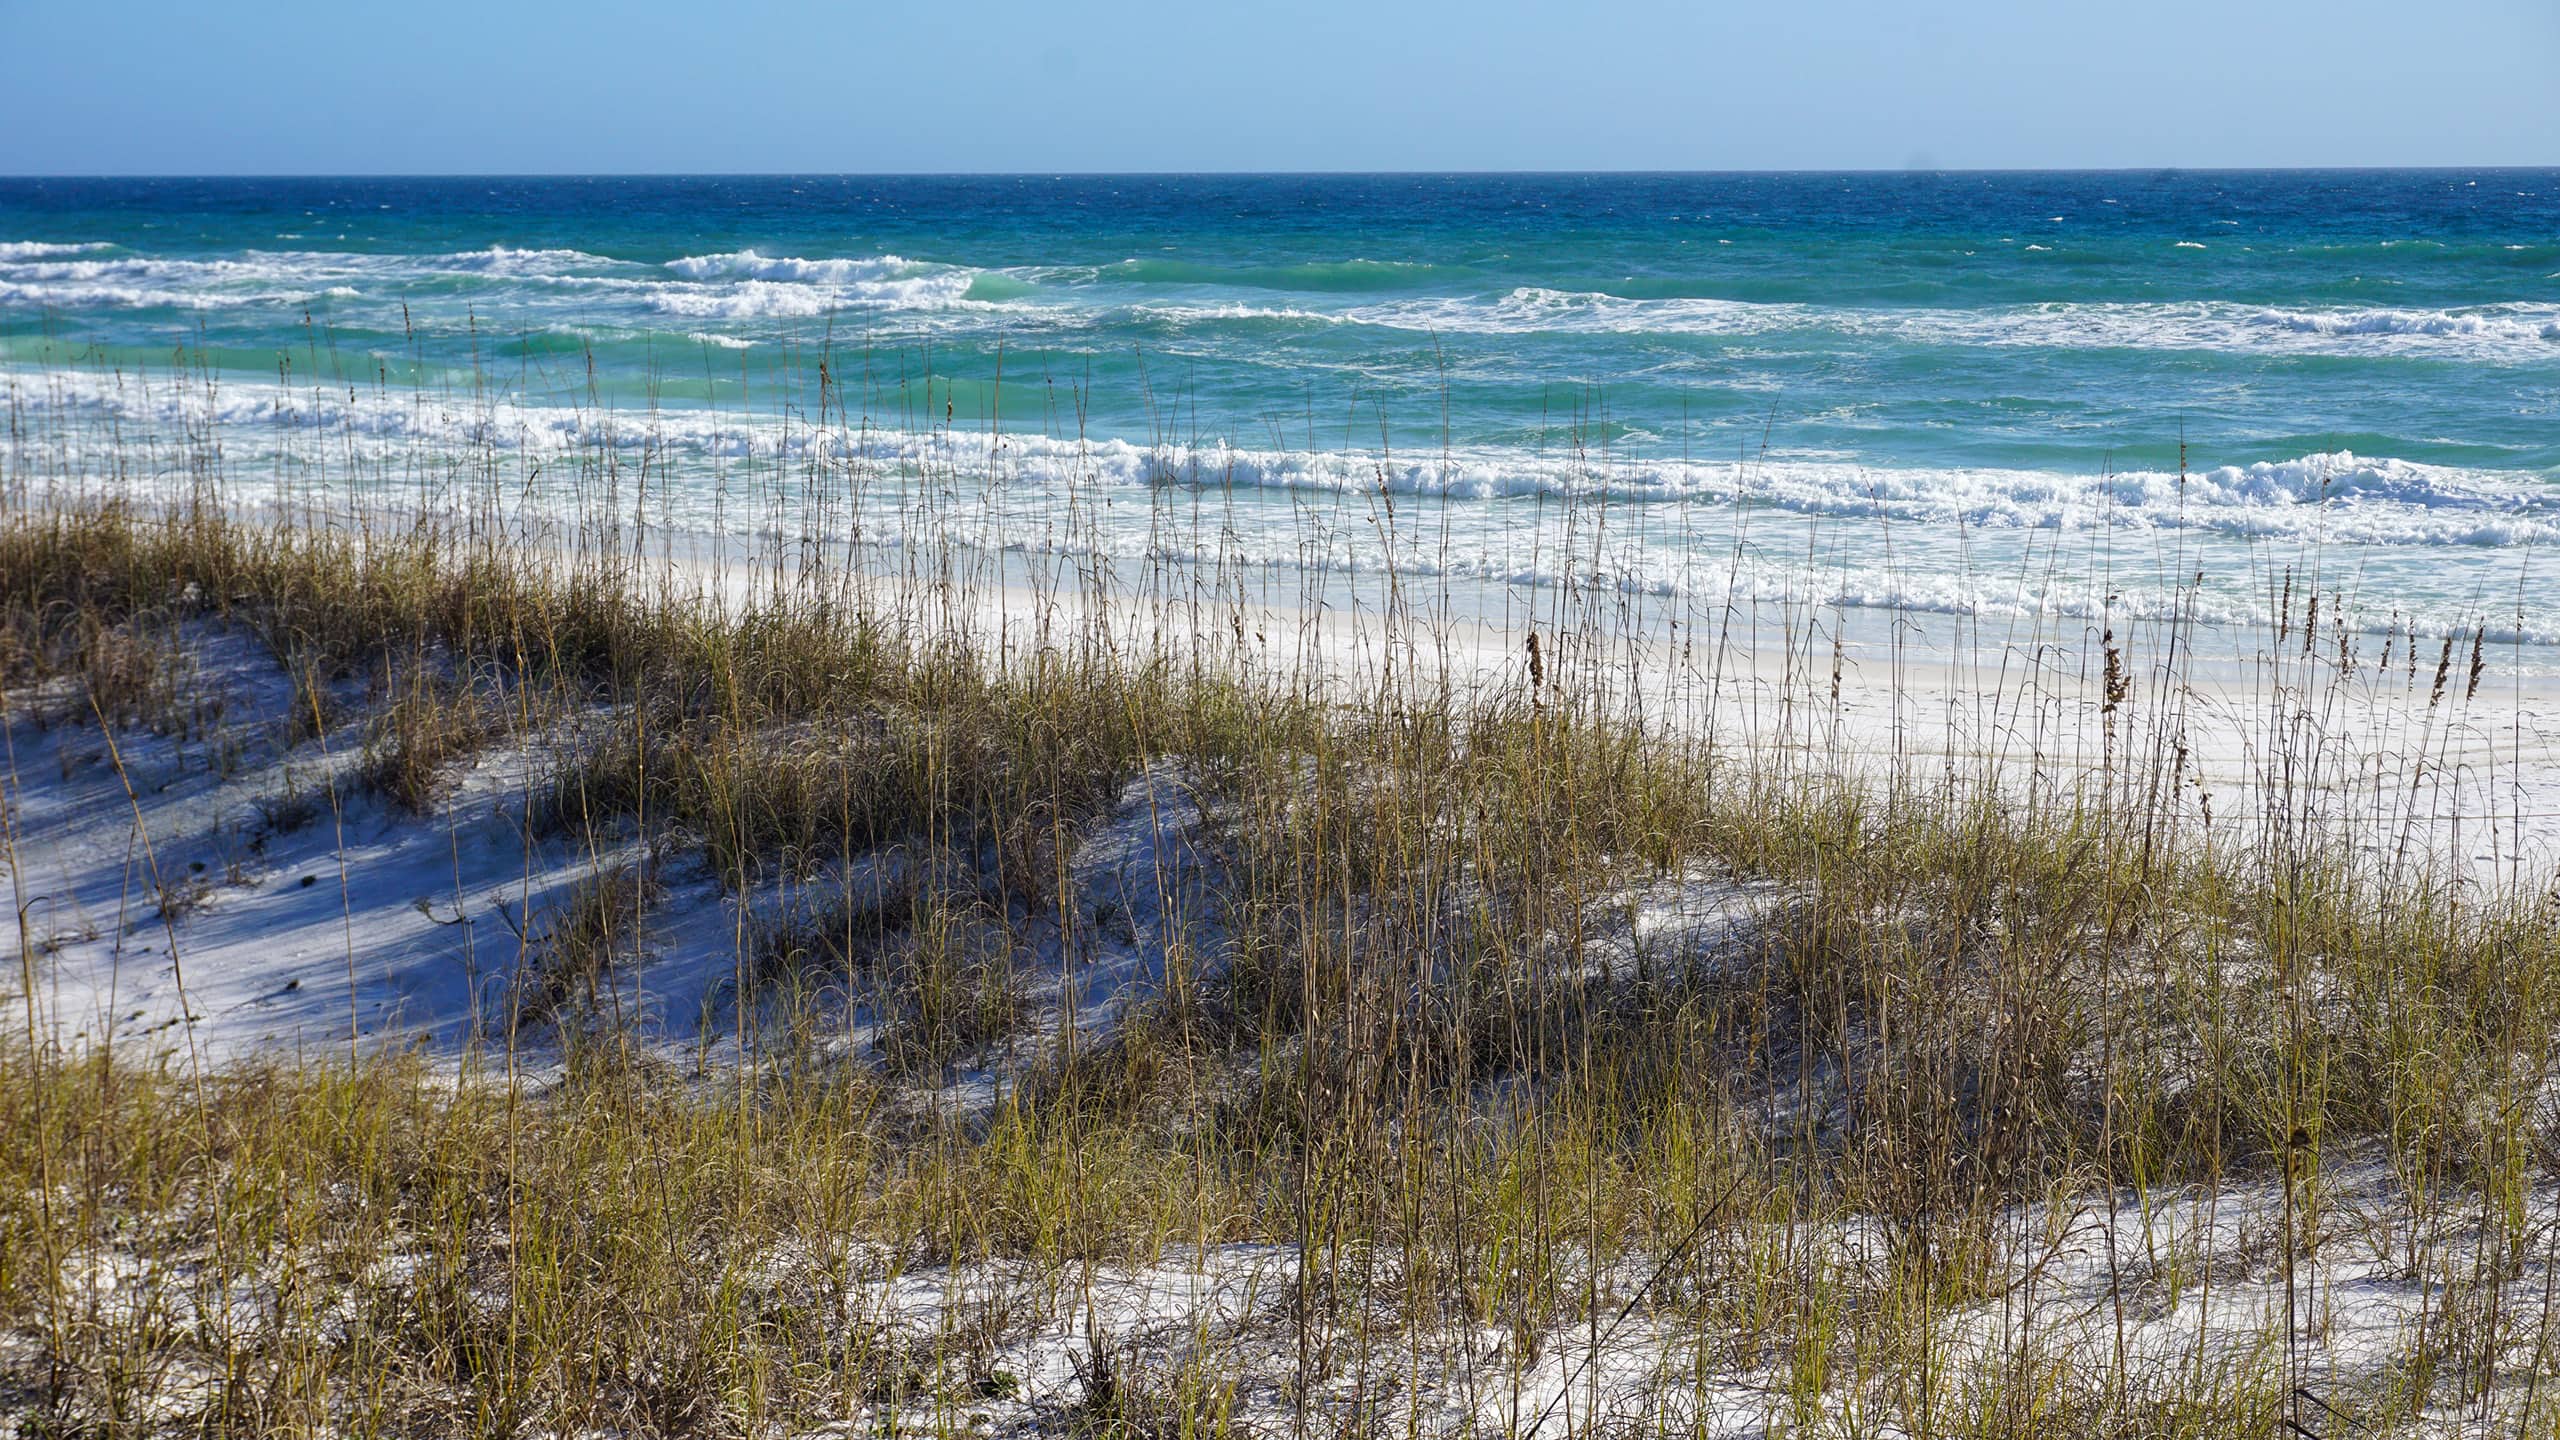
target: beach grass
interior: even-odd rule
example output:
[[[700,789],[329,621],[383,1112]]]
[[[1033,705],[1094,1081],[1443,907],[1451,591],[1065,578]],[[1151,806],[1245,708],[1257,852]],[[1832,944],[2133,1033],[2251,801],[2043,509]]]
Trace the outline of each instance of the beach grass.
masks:
[[[459,1045],[393,1044],[350,1014],[290,1054],[72,1042],[49,1013],[29,774],[10,757],[18,1028],[0,1058],[0,1403],[32,1434],[1548,1434],[2263,1435],[2551,1431],[2552,1289],[2560,1274],[2560,898],[2520,860],[2486,875],[2435,847],[2425,762],[2482,685],[2481,632],[2374,641],[2343,627],[2308,555],[2259,654],[2267,710],[2241,786],[2210,791],[2170,663],[2093,636],[2071,690],[2024,703],[2080,722],[1878,750],[1845,739],[1839,634],[1814,606],[1780,617],[1774,729],[1725,724],[1754,669],[1693,661],[1675,705],[1630,657],[1658,638],[1607,592],[1569,594],[1505,633],[1485,672],[1452,678],[1454,616],[1389,571],[1356,664],[1314,614],[1245,605],[1214,565],[1173,592],[1081,559],[1026,587],[956,540],[924,483],[914,531],[886,563],[778,541],[687,569],[630,513],[625,454],[584,452],[568,529],[534,526],[479,497],[518,456],[448,456],[447,507],[236,502],[200,435],[178,495],[118,499],[42,439],[19,441],[0,499],[0,661],[12,737],[94,731],[142,819],[120,737],[163,736],[209,771],[280,759],[315,778],[258,806],[258,833],[375,823],[459,826],[458,776],[499,755],[522,780],[494,811],[528,855],[586,857],[573,894],[518,915],[503,997]],[[640,1024],[629,978],[700,937],[671,897],[709,892],[732,908],[689,1032]],[[190,662],[209,634],[252,636],[292,698],[248,732]],[[2340,697],[2384,692],[2414,750],[2387,772],[2349,741]],[[151,877],[183,1007],[190,903]],[[1132,834],[1136,858],[1098,890],[1091,852]],[[1079,980],[1113,956],[1143,963],[1107,995]]]

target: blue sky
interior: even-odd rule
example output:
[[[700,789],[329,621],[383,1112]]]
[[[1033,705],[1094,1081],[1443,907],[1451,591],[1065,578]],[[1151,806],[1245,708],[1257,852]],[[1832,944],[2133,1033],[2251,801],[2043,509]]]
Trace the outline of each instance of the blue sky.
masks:
[[[1740,4],[1639,0],[1307,0],[1263,7],[1195,0],[964,4],[552,3],[82,3],[0,0],[0,173],[177,173],[1726,168],[2560,164],[2560,0],[1977,0],[1753,0]]]

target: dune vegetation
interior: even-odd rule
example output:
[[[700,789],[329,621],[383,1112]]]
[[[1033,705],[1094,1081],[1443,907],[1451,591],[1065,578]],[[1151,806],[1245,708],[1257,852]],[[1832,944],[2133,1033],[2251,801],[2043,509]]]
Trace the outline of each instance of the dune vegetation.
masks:
[[[1060,545],[1035,564],[953,540],[974,479],[902,458],[899,543],[845,533],[854,446],[776,444],[719,476],[763,528],[700,542],[651,522],[654,451],[626,439],[366,460],[319,428],[255,484],[223,423],[141,436],[48,415],[19,399],[0,491],[0,691],[9,739],[5,855],[15,918],[0,1055],[0,1405],[23,1434],[1505,1434],[2310,1435],[2551,1432],[2560,1228],[2560,897],[2526,855],[2447,847],[2457,786],[2499,742],[2488,630],[2382,635],[2350,628],[2317,553],[2269,556],[2282,619],[2250,638],[2249,746],[2212,752],[2191,701],[2192,625],[2082,617],[1984,650],[2072,658],[2005,671],[2007,721],[1857,727],[1841,632],[1821,605],[1655,609],[1571,585],[1493,627],[1392,566],[1274,605],[1216,558],[1217,476],[1175,466],[1152,497],[1192,531],[1137,562]],[[444,1010],[377,1005],[375,924],[465,948]],[[255,905],[294,903],[343,928],[334,963],[263,974]],[[369,878],[358,839],[453,855],[442,893]],[[222,990],[296,1014],[293,1043],[260,1043],[204,997]],[[851,423],[820,369],[784,422],[821,439]],[[97,1000],[100,965],[166,976],[148,1010]],[[461,878],[516,869],[518,903]],[[1565,527],[1613,524],[1605,492]],[[1357,523],[1399,523],[1382,492]]]

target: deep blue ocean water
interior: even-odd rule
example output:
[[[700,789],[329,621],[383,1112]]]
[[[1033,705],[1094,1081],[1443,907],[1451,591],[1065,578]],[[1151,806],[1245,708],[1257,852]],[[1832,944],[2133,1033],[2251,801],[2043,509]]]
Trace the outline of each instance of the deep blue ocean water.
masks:
[[[88,406],[138,422],[169,414],[94,377],[201,365],[243,426],[278,410],[262,389],[346,390],[334,422],[391,444],[437,443],[403,395],[495,392],[520,445],[587,433],[597,409],[649,421],[676,464],[752,452],[824,357],[839,388],[831,416],[894,466],[930,443],[982,456],[1013,498],[992,543],[1037,545],[1042,505],[1070,469],[1103,489],[1202,478],[1243,492],[1240,550],[1291,554],[1290,515],[1382,489],[1433,518],[1430,559],[1452,572],[1535,586],[1570,571],[1656,593],[1729,588],[1741,539],[1758,588],[1814,585],[1827,600],[1974,612],[2166,602],[2175,570],[2206,570],[2219,619],[2261,618],[2274,572],[2315,552],[2369,627],[2405,616],[2560,640],[2560,584],[2532,556],[2560,534],[2560,171],[1512,176],[0,180],[0,352],[25,406]],[[1604,497],[1632,513],[1624,547],[1561,563],[1539,527],[1563,496]],[[2035,576],[2039,544],[2085,567],[2097,534],[2125,535],[2123,573]],[[1105,546],[1160,544],[1134,528]]]

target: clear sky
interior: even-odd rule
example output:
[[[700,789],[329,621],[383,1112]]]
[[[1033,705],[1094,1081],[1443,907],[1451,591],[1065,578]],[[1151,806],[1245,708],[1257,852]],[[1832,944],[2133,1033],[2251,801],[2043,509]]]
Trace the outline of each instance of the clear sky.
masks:
[[[1291,0],[1258,6],[1223,0],[982,0],[969,4],[633,0],[575,5],[549,0],[265,0],[252,6],[169,0],[0,0],[0,173],[142,173],[1594,169],[2560,164],[2560,0],[1744,0]]]

